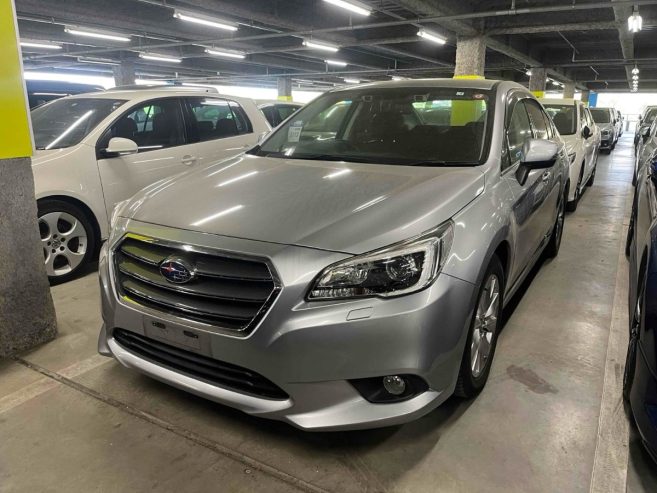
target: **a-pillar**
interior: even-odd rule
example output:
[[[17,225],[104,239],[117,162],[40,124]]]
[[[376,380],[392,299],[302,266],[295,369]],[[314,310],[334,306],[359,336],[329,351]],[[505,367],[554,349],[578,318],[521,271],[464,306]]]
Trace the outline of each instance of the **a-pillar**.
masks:
[[[277,79],[278,91],[278,100],[285,101],[292,101],[292,79],[288,77],[281,77]]]
[[[24,82],[22,76],[21,56],[17,34],[14,1],[0,2],[0,57],[3,67],[1,77],[0,105],[3,116],[0,120],[0,211],[0,304],[0,358],[13,355],[54,338],[57,332],[55,314],[46,273],[37,220],[37,210],[33,177],[31,165],[32,144]]]
[[[583,89],[581,95],[581,101],[587,105],[588,107],[590,97],[590,93],[591,91],[587,89]]]
[[[456,59],[454,78],[484,78],[485,63],[486,45],[484,36],[458,36],[457,40]]]
[[[544,97],[546,88],[547,78],[547,70],[542,67],[533,67],[531,70],[531,74],[529,82],[529,89],[536,97],[540,98]]]
[[[564,85],[563,97],[566,99],[570,99],[574,98],[575,92],[575,83],[573,82],[566,82]]]
[[[134,62],[130,61],[122,61],[119,65],[114,67],[113,70],[114,75],[115,85],[118,86],[134,85],[136,80],[135,71],[135,67]]]

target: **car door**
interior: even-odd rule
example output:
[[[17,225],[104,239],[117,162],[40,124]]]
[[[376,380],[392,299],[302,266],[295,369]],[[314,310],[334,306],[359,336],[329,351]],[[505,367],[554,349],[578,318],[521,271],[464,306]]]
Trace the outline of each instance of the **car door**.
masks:
[[[206,97],[186,97],[185,102],[185,113],[189,138],[191,142],[195,143],[195,154],[201,166],[234,156],[250,148],[257,143],[257,137],[254,132],[252,124],[243,108],[237,102],[226,98]]]
[[[594,130],[589,119],[584,105],[580,103],[578,106],[578,110],[580,117],[580,124],[578,128],[579,134],[578,138],[582,140],[584,152],[584,157],[585,167],[584,178],[590,177],[595,159],[595,139]],[[584,138],[584,130],[587,126],[590,130],[590,134],[588,138]]]
[[[136,104],[125,112],[103,133],[96,146],[97,163],[102,185],[106,208],[109,216],[117,203],[130,197],[143,188],[159,180],[184,171],[195,162],[193,146],[187,145],[181,102],[178,97],[154,99]],[[130,155],[110,156],[105,151],[111,138],[120,137],[132,140],[138,145],[138,152]]]
[[[601,141],[601,134],[599,126],[595,122],[592,115],[590,110],[588,107],[584,107],[584,112],[587,122],[590,128],[592,133],[593,153],[593,157],[595,161],[595,159],[600,147]]]
[[[543,205],[546,198],[546,183],[544,179],[546,170],[532,170],[523,184],[516,177],[523,155],[523,147],[526,141],[533,138],[534,134],[526,103],[531,99],[522,97],[518,99],[512,98],[507,109],[506,154],[502,159],[503,175],[513,194],[512,220],[515,233],[515,256],[510,277],[512,282],[519,277],[528,266],[539,249],[545,233],[544,228]],[[543,124],[544,137],[547,138],[547,130]]]

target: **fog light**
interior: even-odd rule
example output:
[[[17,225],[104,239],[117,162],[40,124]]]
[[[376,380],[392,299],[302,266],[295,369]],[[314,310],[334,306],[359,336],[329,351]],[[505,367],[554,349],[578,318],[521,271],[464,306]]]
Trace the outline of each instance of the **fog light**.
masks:
[[[404,393],[406,389],[406,384],[403,378],[396,375],[386,376],[383,379],[383,385],[386,391],[391,394],[396,396],[400,395]]]

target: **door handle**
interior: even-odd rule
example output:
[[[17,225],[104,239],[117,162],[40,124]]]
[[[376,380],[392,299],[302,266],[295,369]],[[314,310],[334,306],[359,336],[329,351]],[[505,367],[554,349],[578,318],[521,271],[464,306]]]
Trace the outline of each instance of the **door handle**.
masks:
[[[551,176],[551,172],[547,171],[542,175],[542,180],[543,182],[547,182],[550,180]]]
[[[196,161],[197,160],[196,156],[188,155],[186,155],[182,157],[181,162],[185,165],[189,166],[193,165]]]

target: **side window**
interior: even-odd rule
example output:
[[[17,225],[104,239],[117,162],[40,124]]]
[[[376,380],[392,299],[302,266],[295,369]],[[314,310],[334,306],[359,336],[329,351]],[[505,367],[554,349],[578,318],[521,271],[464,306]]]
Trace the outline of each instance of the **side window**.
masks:
[[[291,115],[296,112],[298,108],[294,106],[288,105],[278,105],[277,110],[279,118],[279,123],[283,121],[289,117]]]
[[[525,100],[525,104],[531,120],[534,133],[534,138],[546,140],[549,138],[547,125],[544,114],[538,103],[532,100]]]
[[[246,113],[242,107],[238,103],[234,101],[229,101],[230,108],[239,134],[243,134],[252,133],[253,131],[252,125]]]
[[[232,112],[229,105],[228,101],[216,98],[187,98],[188,115],[190,120],[189,125],[190,141],[195,142],[200,142],[236,136],[238,132]]]
[[[151,101],[141,104],[131,109],[129,113],[124,115],[112,125],[102,140],[101,147],[105,147],[112,137],[121,137],[136,141],[140,152],[159,149],[185,144],[185,135],[181,107],[178,98],[170,98]]]
[[[521,102],[517,102],[514,107],[507,131],[507,140],[508,148],[507,159],[503,160],[503,170],[516,164],[522,157],[522,149],[525,142],[533,136],[529,119],[525,105]]]

